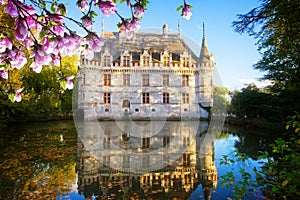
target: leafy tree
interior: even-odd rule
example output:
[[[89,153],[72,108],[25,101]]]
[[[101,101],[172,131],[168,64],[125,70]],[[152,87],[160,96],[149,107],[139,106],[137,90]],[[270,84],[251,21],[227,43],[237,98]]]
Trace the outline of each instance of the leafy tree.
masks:
[[[283,102],[279,105],[285,107],[287,115],[293,115],[293,111],[300,111],[300,104],[298,103],[300,96],[300,71],[299,67],[300,61],[300,9],[300,1],[296,0],[261,0],[262,4],[258,7],[253,9],[249,12],[238,16],[238,20],[233,23],[235,30],[240,33],[247,33],[258,39],[258,49],[262,55],[261,59],[254,66],[254,68],[262,71],[266,71],[264,78],[274,81],[274,86],[271,88],[273,93],[278,93]]]
[[[263,90],[258,88],[254,85],[249,85],[244,88],[239,92],[234,93],[232,98],[230,110],[239,117],[254,118],[264,118],[272,122],[283,122],[288,114],[286,114],[285,108],[282,104],[282,100],[279,96],[275,94],[271,94],[267,89]]]
[[[213,86],[214,92],[214,97],[213,102],[214,100],[214,105],[212,109],[212,112],[217,113],[227,113],[227,109],[229,106],[229,99],[228,101],[227,96],[229,96],[229,89],[224,87]]]

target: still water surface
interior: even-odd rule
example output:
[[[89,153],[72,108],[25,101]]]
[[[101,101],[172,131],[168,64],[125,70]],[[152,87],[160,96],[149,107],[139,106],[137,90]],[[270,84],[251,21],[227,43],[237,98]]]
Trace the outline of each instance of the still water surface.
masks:
[[[116,124],[112,122],[101,122],[100,125],[90,124],[88,126],[75,128],[73,121],[34,123],[18,125],[1,129],[0,134],[1,153],[0,164],[0,199],[75,199],[90,199],[94,198],[99,199],[213,199],[221,199],[234,198],[232,189],[222,187],[220,183],[222,175],[231,170],[237,172],[239,167],[246,167],[252,174],[251,167],[259,166],[258,151],[268,150],[268,145],[272,140],[271,136],[259,131],[252,131],[230,127],[225,127],[221,133],[207,131],[209,126],[208,122],[186,122],[182,123],[174,122],[161,123],[137,122],[133,124],[122,122]],[[235,151],[247,154],[251,158],[244,162],[240,161],[231,166],[220,165],[221,158],[226,155],[235,160]],[[262,199],[258,188],[255,192],[249,194],[248,199]]]

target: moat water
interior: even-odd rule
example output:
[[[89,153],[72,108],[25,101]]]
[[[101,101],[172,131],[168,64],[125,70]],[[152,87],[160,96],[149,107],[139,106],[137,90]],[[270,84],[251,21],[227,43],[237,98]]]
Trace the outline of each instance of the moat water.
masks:
[[[111,122],[99,122],[99,126],[103,131],[103,137],[92,135],[88,137],[83,136],[86,132],[82,132],[82,127],[75,126],[73,121],[60,121],[56,122],[45,122],[25,124],[18,124],[0,129],[0,156],[0,199],[217,199],[235,198],[232,188],[222,187],[222,176],[233,170],[236,177],[235,181],[238,182],[239,176],[238,169],[244,168],[253,175],[252,167],[259,167],[264,160],[259,160],[259,151],[269,150],[269,145],[273,140],[270,134],[257,130],[249,130],[245,128],[225,127],[219,132],[209,131],[209,122],[204,122],[177,124],[180,122],[170,122],[163,124],[157,122],[149,126],[149,122],[135,122],[142,130],[125,123],[115,124]],[[246,199],[262,199],[259,188],[255,188],[253,192],[248,193]],[[235,152],[244,153],[250,157],[244,161],[238,161],[235,156]],[[224,155],[236,161],[231,165],[220,164]],[[145,135],[141,138],[136,134],[148,129],[156,135]],[[88,125],[93,134],[99,135]],[[102,152],[111,152],[106,155]],[[151,140],[142,138],[152,138]]]

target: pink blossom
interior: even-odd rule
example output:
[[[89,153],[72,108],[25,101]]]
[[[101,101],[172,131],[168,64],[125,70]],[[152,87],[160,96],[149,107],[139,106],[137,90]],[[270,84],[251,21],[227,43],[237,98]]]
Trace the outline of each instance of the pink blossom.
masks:
[[[24,11],[26,12],[21,12],[26,16],[35,15],[36,13],[36,11],[33,6],[29,6],[25,4],[22,4],[22,9],[26,10]]]
[[[45,65],[50,64],[48,63],[52,61],[52,60],[51,56],[44,51],[41,45],[37,47],[36,48],[32,54],[33,59],[34,57],[34,62],[32,62],[37,64],[35,65],[40,65],[40,66]],[[36,66],[32,65],[31,67],[35,69],[35,68],[40,67],[38,66]]]
[[[15,17],[19,15],[18,11],[16,6],[12,0],[8,0],[7,3],[6,7],[6,11],[11,17]]]
[[[40,73],[42,69],[42,65],[35,62],[32,62],[30,66],[31,69],[32,67],[33,71],[35,71],[36,73]]]
[[[101,38],[94,34],[90,35],[86,38],[86,43],[93,51],[97,51],[96,52],[101,50],[101,48],[104,44],[103,40]]]
[[[73,89],[74,85],[72,79],[74,79],[74,76],[69,76],[65,78],[67,79],[66,83],[66,88],[70,90]]]
[[[47,36],[46,37],[45,36],[41,42],[44,52],[48,54],[52,52],[53,50],[53,44],[52,45],[50,41],[49,43],[49,40]],[[51,42],[53,43],[55,42]]]
[[[64,43],[67,48],[68,49],[72,49],[70,50],[77,49],[80,47],[80,43],[81,37],[80,37],[76,34],[75,33],[71,33],[69,36],[69,34],[65,34],[64,38],[63,39]]]
[[[6,79],[8,79],[8,70],[4,70],[3,66],[1,69],[0,67],[0,77]]]
[[[10,39],[5,37],[6,38],[0,38],[0,53],[2,53],[6,51],[6,49],[7,49],[11,50],[12,48],[12,43]]]
[[[24,45],[26,49],[30,49],[34,44],[33,40],[29,37],[27,37],[24,41]]]
[[[81,18],[83,27],[88,28],[86,29],[91,30],[92,26],[92,22],[91,18],[86,15]]]
[[[192,6],[185,4],[182,10],[182,12],[181,16],[186,19],[189,20],[192,15],[192,13],[189,8]]]
[[[82,12],[86,11],[89,7],[89,6],[86,0],[78,0],[77,3],[76,3],[80,10]]]
[[[50,55],[48,54],[47,54],[41,50],[37,50],[39,51],[35,52],[35,56],[34,58],[36,63],[40,64],[41,65],[45,65],[49,64],[50,61],[51,63],[51,59],[52,60]]]
[[[16,21],[16,27],[15,34],[17,39],[22,41],[26,39],[24,38],[27,38],[28,34],[28,28],[26,22],[23,18],[18,18]]]
[[[133,7],[135,7],[134,12],[135,16],[139,17],[137,18],[142,18],[144,14],[144,7],[139,4],[137,4]]]
[[[60,57],[61,56],[57,55],[52,54],[52,64],[58,66],[60,65]]]
[[[9,56],[11,60],[11,63],[10,61],[12,68],[14,68],[21,69],[27,62],[27,58],[25,57],[24,52],[19,50],[15,48],[13,50],[9,52]]]
[[[127,6],[130,6],[131,5],[130,0],[126,0]]]
[[[119,28],[119,33],[121,33],[123,37],[127,38],[128,39],[132,38],[135,30],[139,27],[138,26],[137,22],[135,18],[132,18],[134,19],[130,22],[127,20],[122,20],[122,22],[118,24]]]
[[[30,15],[32,16],[27,16],[26,19],[27,23],[29,27],[30,28],[34,28],[38,30],[39,32],[42,28],[41,24],[37,23],[37,16],[35,15]]]
[[[56,35],[63,37],[64,35],[64,30],[62,26],[58,25],[54,25],[51,29]]]
[[[88,48],[88,45],[85,45],[83,48],[82,54],[86,59],[91,60],[94,58],[94,51],[90,48]]]
[[[132,29],[136,30],[140,28],[140,24],[139,26],[138,21],[137,19],[133,17],[132,22],[131,20]]]
[[[23,89],[21,88],[20,88],[16,90],[15,93],[14,97],[14,101],[19,102],[21,101],[22,97],[21,98],[21,93]]]
[[[112,1],[108,0],[107,1],[103,2],[105,1],[100,1],[99,3],[99,7],[103,14],[107,16],[111,16],[110,15],[115,13],[117,9],[115,4]]]

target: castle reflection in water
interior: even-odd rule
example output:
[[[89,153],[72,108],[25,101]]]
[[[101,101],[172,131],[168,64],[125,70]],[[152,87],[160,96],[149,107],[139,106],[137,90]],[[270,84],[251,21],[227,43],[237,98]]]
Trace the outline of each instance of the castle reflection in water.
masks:
[[[78,142],[77,168],[78,178],[78,192],[82,194],[86,197],[96,196],[97,199],[121,199],[121,197],[136,199],[188,199],[193,191],[201,184],[203,191],[203,199],[210,199],[211,192],[217,185],[217,172],[214,160],[214,137],[212,131],[208,131],[209,126],[209,122],[189,121],[170,121],[164,122],[154,121],[118,121],[111,121],[107,122],[84,122],[83,126],[79,127],[80,131]]]

